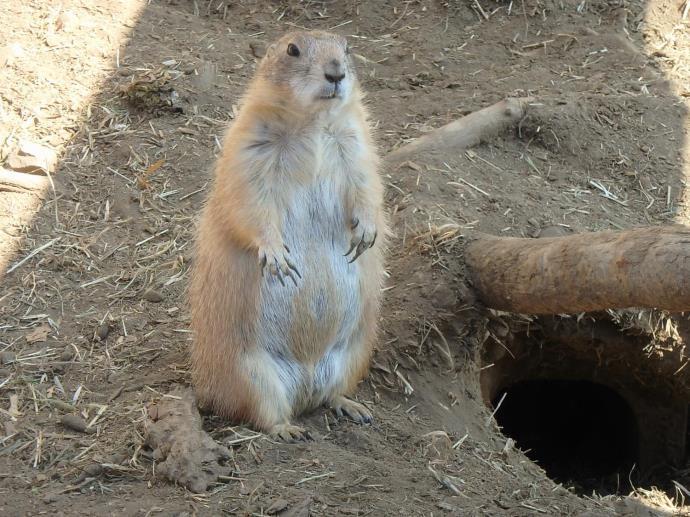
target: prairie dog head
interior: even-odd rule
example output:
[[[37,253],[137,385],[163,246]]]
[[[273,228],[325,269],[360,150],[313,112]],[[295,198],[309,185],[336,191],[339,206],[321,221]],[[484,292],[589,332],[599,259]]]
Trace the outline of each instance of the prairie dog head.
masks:
[[[344,37],[330,33],[313,31],[315,32],[292,32],[285,35],[267,49],[267,53],[259,67],[260,75],[288,98],[283,100],[295,102],[298,107],[309,110],[317,109],[325,109],[336,104],[346,102],[351,96],[356,79],[350,62],[347,41]]]

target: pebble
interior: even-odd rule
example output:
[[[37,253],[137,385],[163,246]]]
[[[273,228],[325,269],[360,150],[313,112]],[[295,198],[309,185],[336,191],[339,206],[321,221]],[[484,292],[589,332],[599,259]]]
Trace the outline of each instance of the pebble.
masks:
[[[52,493],[54,494],[48,494],[43,497],[43,502],[46,504],[51,504],[57,501],[59,499],[58,498],[57,494]]]
[[[287,509],[289,504],[287,500],[280,498],[272,502],[270,506],[266,510],[266,514],[270,515],[274,515],[282,512]]]
[[[66,362],[71,361],[74,357],[75,353],[74,352],[74,348],[71,346],[66,346],[63,351],[62,351],[60,356],[60,360]]]
[[[19,148],[8,155],[5,165],[8,168],[20,172],[34,174],[44,174],[47,172],[53,172],[57,163],[57,155],[55,151],[45,146],[30,142],[25,141],[20,143]]]
[[[16,354],[13,352],[9,351],[5,351],[0,353],[0,364],[7,365],[15,362],[16,360]]]
[[[77,478],[76,482],[79,483],[90,477],[94,478],[99,476],[103,473],[103,468],[101,464],[97,463],[93,463],[86,466],[83,470],[79,477]]]
[[[251,42],[249,45],[250,48],[253,56],[257,58],[262,58],[265,56],[266,52],[265,46],[261,44],[256,42]]]
[[[72,430],[84,433],[91,434],[94,432],[94,429],[88,428],[87,423],[84,419],[77,415],[71,414],[66,414],[61,417],[61,421],[62,425]]]
[[[163,299],[163,295],[159,292],[153,289],[148,289],[143,293],[142,298],[145,300],[154,303],[158,303],[162,301]]]
[[[104,322],[98,326],[95,332],[95,336],[96,340],[101,341],[105,341],[109,334],[110,328],[108,323]]]

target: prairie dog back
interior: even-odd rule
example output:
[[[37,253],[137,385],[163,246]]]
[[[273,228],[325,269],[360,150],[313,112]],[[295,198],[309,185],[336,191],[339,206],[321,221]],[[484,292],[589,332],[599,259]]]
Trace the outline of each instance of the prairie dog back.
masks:
[[[347,398],[366,373],[375,341],[383,267],[383,238],[387,233],[377,158],[355,74],[350,64],[346,39],[324,32],[289,33],[269,47],[246,94],[239,115],[227,133],[216,167],[214,185],[200,219],[190,294],[195,339],[191,351],[193,380],[200,402],[226,418],[249,423],[286,441],[306,437],[305,430],[289,423],[299,412],[325,404],[361,423],[372,420],[368,408]]]

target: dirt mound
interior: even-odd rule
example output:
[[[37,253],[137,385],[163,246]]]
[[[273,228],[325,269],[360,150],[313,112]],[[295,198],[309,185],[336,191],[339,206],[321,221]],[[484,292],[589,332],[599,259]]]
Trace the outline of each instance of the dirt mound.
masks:
[[[663,492],[641,490],[635,498],[577,496],[590,490],[625,496],[639,481],[684,493],[687,411],[686,320],[662,315],[616,313],[540,319],[481,310],[467,284],[461,259],[464,240],[475,232],[531,237],[553,230],[573,232],[685,221],[687,141],[687,7],[663,2],[441,2],[208,2],[124,0],[120,3],[67,0],[58,8],[46,2],[0,6],[10,54],[0,47],[0,160],[26,140],[50,146],[62,155],[46,191],[0,192],[0,422],[0,514],[31,515],[43,512],[68,515],[234,514],[327,515],[638,515],[679,511]],[[391,245],[379,350],[357,396],[375,410],[375,424],[362,427],[319,411],[302,419],[318,438],[309,444],[278,444],[252,431],[205,415],[202,428],[230,453],[223,476],[203,495],[169,484],[145,446],[146,407],[188,380],[186,351],[190,338],[185,293],[195,217],[204,198],[222,132],[234,116],[242,92],[265,42],[294,26],[336,30],[349,37],[383,150],[389,150],[442,124],[510,96],[532,97],[529,114],[513,131],[470,150],[417,157],[384,173],[394,235]],[[544,426],[568,421],[568,414],[591,415],[593,426],[612,414],[611,429],[575,427],[545,450]],[[617,435],[623,442],[609,469],[595,462]],[[586,432],[601,439],[592,456],[576,448],[576,438]],[[659,459],[677,462],[672,480],[654,471]],[[570,461],[577,450],[583,463],[560,473],[549,466]],[[570,397],[580,406],[554,413],[551,406]],[[81,428],[65,427],[62,415],[79,415]],[[612,394],[597,388],[609,373]],[[644,454],[630,445],[645,434]],[[521,414],[542,425],[521,427]],[[531,458],[536,458],[560,484],[553,482]],[[662,419],[656,427],[642,427],[651,418]],[[518,448],[537,443],[527,456]],[[500,433],[497,420],[514,438]]]

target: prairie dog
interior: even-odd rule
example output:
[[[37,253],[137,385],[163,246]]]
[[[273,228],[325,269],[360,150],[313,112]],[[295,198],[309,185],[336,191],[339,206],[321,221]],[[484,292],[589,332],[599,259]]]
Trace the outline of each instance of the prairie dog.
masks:
[[[387,231],[383,205],[383,187],[378,172],[378,156],[371,137],[362,95],[349,59],[346,38],[325,32],[290,32],[268,48],[247,91],[238,116],[227,133],[215,169],[215,182],[200,219],[190,294],[194,340],[191,351],[193,381],[200,403],[224,417],[247,423],[286,441],[308,437],[306,430],[290,423],[298,413],[327,403],[340,417],[344,413],[360,423],[371,422],[372,415],[364,406],[346,398],[366,373],[376,337],[383,268],[383,241]]]

